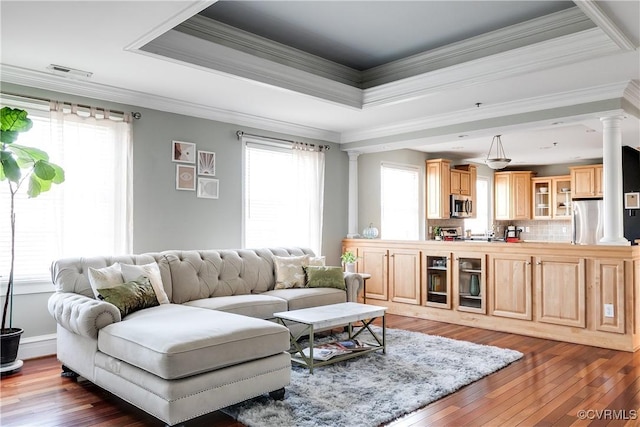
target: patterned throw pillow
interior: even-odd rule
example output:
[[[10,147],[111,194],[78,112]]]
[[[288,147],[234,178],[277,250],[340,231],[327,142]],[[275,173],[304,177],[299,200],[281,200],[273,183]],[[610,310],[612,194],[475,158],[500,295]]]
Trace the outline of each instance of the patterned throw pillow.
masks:
[[[346,290],[346,287],[344,279],[344,275],[341,267],[333,266],[309,266],[305,268],[307,276],[307,287],[312,288],[325,287]]]
[[[120,268],[120,265],[116,263],[108,267],[97,269],[90,267],[88,270],[89,281],[96,298],[98,298],[100,289],[113,287],[123,283],[124,282]]]
[[[276,280],[275,289],[286,289],[295,287],[300,288],[305,286],[305,273],[303,268],[308,265],[309,255],[305,255],[303,256],[281,257],[277,256],[273,256],[276,275]]]
[[[122,318],[131,313],[142,309],[159,305],[158,301],[150,281],[147,277],[141,277],[140,280],[127,282],[114,287],[100,289],[98,299],[108,302],[114,305],[120,310]]]
[[[120,263],[120,267],[124,281],[127,282],[136,280],[142,276],[148,277],[158,300],[158,304],[169,304],[170,302],[164,288],[158,264],[154,262],[143,265],[129,265]]]
[[[316,257],[310,257],[309,260],[308,265],[311,266],[325,266],[325,256],[318,256]]]

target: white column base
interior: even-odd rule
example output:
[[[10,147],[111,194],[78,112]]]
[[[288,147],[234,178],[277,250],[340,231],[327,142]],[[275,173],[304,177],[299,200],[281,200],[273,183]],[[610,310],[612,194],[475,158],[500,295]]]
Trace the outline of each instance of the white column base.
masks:
[[[347,238],[352,239],[356,238],[360,238],[361,237],[360,234],[354,233],[349,233],[348,235],[347,233]]]
[[[606,245],[625,246],[630,246],[631,242],[624,238],[616,238],[604,237],[597,243],[600,245]]]

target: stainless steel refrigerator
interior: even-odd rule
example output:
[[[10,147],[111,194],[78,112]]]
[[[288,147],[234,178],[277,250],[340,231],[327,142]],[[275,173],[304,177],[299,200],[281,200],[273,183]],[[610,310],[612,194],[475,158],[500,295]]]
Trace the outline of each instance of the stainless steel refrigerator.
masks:
[[[597,244],[603,236],[603,199],[584,199],[582,200],[572,200],[572,209],[573,213],[572,220],[572,243],[585,245],[590,244]]]

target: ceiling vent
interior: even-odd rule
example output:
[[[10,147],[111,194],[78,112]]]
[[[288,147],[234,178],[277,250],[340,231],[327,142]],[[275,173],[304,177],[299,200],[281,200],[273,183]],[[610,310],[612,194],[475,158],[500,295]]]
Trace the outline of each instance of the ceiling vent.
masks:
[[[91,78],[93,73],[91,72],[75,69],[69,67],[51,64],[46,68],[54,73],[53,74],[59,75],[65,77],[79,79],[87,79]]]

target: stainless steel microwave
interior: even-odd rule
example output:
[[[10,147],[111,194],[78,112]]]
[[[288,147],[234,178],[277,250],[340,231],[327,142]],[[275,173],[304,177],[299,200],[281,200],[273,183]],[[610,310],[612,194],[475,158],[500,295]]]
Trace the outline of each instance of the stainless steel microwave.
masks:
[[[470,198],[466,196],[454,195],[450,195],[450,214],[451,218],[464,218],[472,216],[472,202]]]

